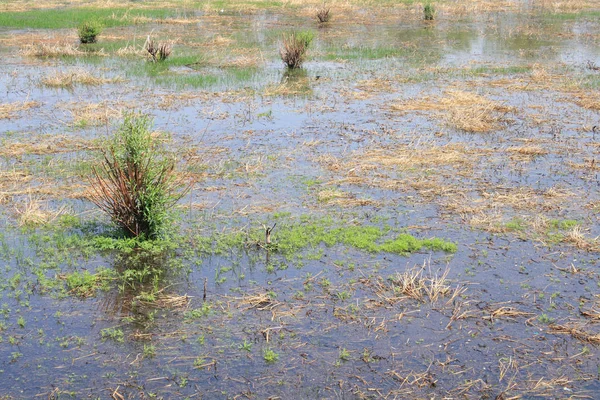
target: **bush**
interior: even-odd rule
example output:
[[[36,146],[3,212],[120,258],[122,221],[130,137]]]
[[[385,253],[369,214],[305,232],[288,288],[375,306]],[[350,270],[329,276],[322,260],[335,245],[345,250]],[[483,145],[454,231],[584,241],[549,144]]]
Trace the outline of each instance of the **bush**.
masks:
[[[163,142],[155,139],[150,132],[151,122],[148,117],[140,114],[132,113],[126,115],[123,123],[112,140],[107,143],[102,150],[103,158],[101,167],[93,168],[92,183],[93,194],[90,199],[103,211],[108,214],[117,225],[121,227],[126,235],[146,239],[155,239],[163,233],[170,218],[170,210],[187,191],[182,184],[182,179],[177,177],[175,170],[176,160],[165,148]]]
[[[304,60],[305,54],[314,37],[313,31],[302,31],[300,32],[293,32],[283,36],[283,43],[280,49],[280,53],[282,60],[289,69],[300,68]]]
[[[152,62],[160,62],[166,60],[170,56],[172,49],[171,45],[167,43],[156,43],[148,36],[144,47],[152,58]]]
[[[428,3],[424,5],[424,19],[429,21],[434,20],[435,9],[432,4]]]
[[[329,21],[331,17],[330,10],[331,9],[327,8],[323,7],[323,8],[318,9],[316,15],[317,18],[320,23],[325,23]]]
[[[102,29],[101,23],[95,20],[89,20],[83,22],[78,28],[78,33],[79,39],[82,44],[95,43],[97,40],[97,36],[101,33]]]

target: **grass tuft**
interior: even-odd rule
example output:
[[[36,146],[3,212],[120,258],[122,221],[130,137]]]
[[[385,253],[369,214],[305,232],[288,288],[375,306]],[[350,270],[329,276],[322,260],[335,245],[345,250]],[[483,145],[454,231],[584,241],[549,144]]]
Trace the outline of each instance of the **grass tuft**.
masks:
[[[293,69],[300,68],[304,61],[306,53],[314,37],[314,33],[310,31],[301,31],[299,32],[292,32],[284,35],[282,46],[280,49],[280,55],[282,60],[288,68]]]

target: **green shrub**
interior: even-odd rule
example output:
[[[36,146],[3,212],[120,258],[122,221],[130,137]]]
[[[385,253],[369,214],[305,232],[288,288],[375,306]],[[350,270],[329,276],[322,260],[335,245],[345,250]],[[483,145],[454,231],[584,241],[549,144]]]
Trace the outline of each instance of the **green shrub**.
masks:
[[[434,20],[435,9],[433,5],[430,3],[428,3],[424,5],[424,19],[429,21]]]
[[[314,33],[310,31],[303,31],[299,32],[292,32],[284,35],[282,47],[280,49],[280,53],[282,60],[289,69],[300,68],[304,60],[305,55],[308,48],[314,38]]]
[[[78,33],[79,39],[82,44],[95,43],[97,40],[97,36],[101,33],[102,29],[101,23],[95,20],[87,20],[82,23],[78,28]]]
[[[113,138],[102,149],[103,158],[101,167],[94,167],[91,181],[93,192],[91,199],[100,209],[109,215],[116,224],[120,226],[126,235],[146,239],[155,239],[163,233],[170,219],[170,211],[176,203],[186,193],[182,179],[178,178],[175,171],[176,158],[166,150],[163,142],[154,138],[150,130],[151,122],[147,116],[130,112]]]

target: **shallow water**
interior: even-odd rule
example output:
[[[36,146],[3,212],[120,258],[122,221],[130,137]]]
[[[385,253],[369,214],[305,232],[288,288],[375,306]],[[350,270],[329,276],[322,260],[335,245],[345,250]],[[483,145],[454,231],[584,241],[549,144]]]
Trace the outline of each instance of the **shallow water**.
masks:
[[[149,33],[176,41],[173,54],[197,54],[210,61],[193,68],[176,64],[154,75],[142,58],[114,56],[43,59],[18,55],[19,44],[1,45],[7,61],[0,68],[1,104],[36,100],[38,105],[2,120],[3,173],[19,173],[23,181],[3,180],[2,295],[0,302],[0,395],[10,398],[69,395],[76,398],[197,398],[479,398],[486,397],[567,398],[575,394],[594,398],[598,387],[597,313],[598,203],[595,126],[599,121],[598,108],[584,108],[598,97],[596,72],[586,62],[600,64],[596,20],[582,18],[565,20],[542,14],[491,13],[484,18],[454,20],[448,15],[429,25],[404,13],[366,24],[333,23],[319,30],[311,20],[271,10],[252,14],[203,15],[195,25],[152,24],[106,30],[106,39],[135,37],[136,44]],[[190,297],[183,307],[143,303],[138,296],[149,287],[120,289],[117,280],[93,297],[80,298],[64,290],[68,273],[104,267],[122,269],[113,253],[87,250],[68,238],[85,236],[85,228],[55,222],[32,229],[18,227],[19,211],[36,200],[55,211],[63,206],[83,223],[107,222],[82,195],[96,143],[114,130],[123,109],[140,110],[153,116],[156,130],[171,133],[174,147],[195,163],[198,181],[179,205],[180,248],[155,262],[174,270],[159,283],[164,293]],[[370,253],[340,243],[299,249],[289,258],[253,243],[266,227],[278,223],[272,236],[277,244],[292,227],[309,225],[325,216],[332,218],[331,228],[358,225],[392,229],[387,238],[406,231],[419,238],[439,237],[459,245],[455,254],[422,250],[406,256],[382,252]],[[463,132],[448,119],[450,109],[436,106],[451,90],[478,94],[506,107],[489,133]],[[448,269],[448,285],[465,288],[459,297],[417,301],[395,291],[389,277],[417,265],[432,279]],[[294,25],[315,29],[316,39],[304,75],[288,76],[277,58],[279,35]],[[109,78],[121,76],[125,82],[57,89],[43,85],[42,78],[78,68]],[[47,135],[89,140],[87,149],[66,142],[55,151],[15,153],[16,144],[48,141]],[[224,251],[205,251],[200,235],[245,233],[250,242],[230,246]],[[249,73],[236,73],[219,65],[244,47],[261,58]],[[98,105],[109,124],[73,115],[84,104]],[[395,102],[429,99],[432,108],[393,110]],[[559,223],[575,219],[583,238],[577,243]],[[332,189],[363,203],[335,202],[325,196]],[[542,153],[525,157],[513,149],[527,145],[540,147]],[[409,165],[372,156],[383,152],[410,160]],[[12,37],[40,33],[2,30],[2,43]],[[459,162],[433,158],[430,148],[459,158]],[[123,341],[108,338],[107,327],[122,330]],[[208,45],[217,35],[234,41],[231,45]],[[275,363],[264,360],[268,348],[279,355]],[[198,86],[185,76],[211,77]],[[252,296],[267,294],[268,298],[252,304]],[[94,228],[102,236],[107,229],[101,224]],[[557,326],[577,328],[561,334]],[[206,307],[197,317],[188,313]]]

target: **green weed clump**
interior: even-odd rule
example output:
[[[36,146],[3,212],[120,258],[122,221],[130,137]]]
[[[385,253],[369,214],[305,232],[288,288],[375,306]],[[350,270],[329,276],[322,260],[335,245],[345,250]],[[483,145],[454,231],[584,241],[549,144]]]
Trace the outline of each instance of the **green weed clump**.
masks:
[[[80,24],[78,28],[78,33],[79,39],[82,44],[97,43],[97,37],[102,31],[102,25],[99,21],[95,20],[87,20]]]
[[[144,239],[155,239],[163,234],[171,218],[170,211],[186,191],[175,171],[176,159],[166,149],[164,143],[153,136],[150,130],[151,122],[148,117],[140,114],[132,113],[126,115],[125,120],[113,138],[102,149],[103,158],[101,166],[92,168],[92,176],[91,180],[93,192],[91,200],[103,211],[129,236]]]
[[[424,19],[428,21],[430,21],[434,20],[435,10],[434,6],[430,3],[428,3],[424,5]]]
[[[306,53],[310,45],[314,38],[314,33],[310,31],[301,31],[299,32],[292,32],[284,35],[282,46],[280,49],[280,56],[287,67],[291,69],[300,68],[305,58]]]
[[[114,271],[107,269],[100,268],[97,273],[93,274],[86,270],[82,272],[74,272],[66,276],[66,281],[67,287],[71,293],[81,297],[89,297],[94,295],[97,290],[108,290],[110,281],[115,277]]]

